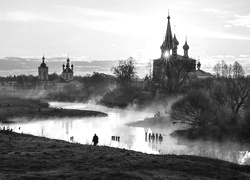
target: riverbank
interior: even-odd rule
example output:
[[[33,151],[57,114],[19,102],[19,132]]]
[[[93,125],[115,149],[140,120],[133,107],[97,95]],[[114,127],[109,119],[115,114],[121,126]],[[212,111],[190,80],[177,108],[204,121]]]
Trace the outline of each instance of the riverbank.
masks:
[[[223,161],[203,157],[180,155],[182,156],[172,155],[153,155],[121,149],[102,146],[95,146],[70,143],[63,141],[44,138],[35,136],[4,131],[0,131],[0,179],[159,179],[207,179],[240,179],[242,180],[250,178],[250,166],[243,166]]]
[[[1,100],[0,105],[0,122],[5,123],[13,123],[13,119],[17,118],[21,119],[22,118],[26,120],[31,120],[39,118],[40,119],[45,119],[57,117],[91,117],[96,116],[98,117],[103,116],[107,116],[107,114],[102,112],[86,110],[63,109],[61,108],[50,108],[48,103],[46,102],[35,99],[27,99],[8,97],[7,98],[1,97],[0,100]]]

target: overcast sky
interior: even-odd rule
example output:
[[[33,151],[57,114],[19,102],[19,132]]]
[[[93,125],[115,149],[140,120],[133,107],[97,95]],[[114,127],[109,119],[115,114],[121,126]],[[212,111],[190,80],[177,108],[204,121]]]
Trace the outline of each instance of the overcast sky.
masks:
[[[177,53],[183,55],[183,47],[186,34],[189,47],[189,56],[197,59],[199,55],[202,66],[202,69],[211,72],[214,64],[220,60],[225,60],[228,64],[238,61],[243,65],[247,73],[250,75],[250,0],[244,0],[170,0],[78,0],[0,0],[0,61],[6,61],[11,62],[7,67],[11,69],[11,65],[17,61],[27,64],[31,61],[40,61],[43,52],[48,60],[47,64],[49,65],[49,58],[66,57],[69,55],[73,61],[112,60],[126,59],[131,56],[139,61],[146,64],[151,59],[160,58],[160,47],[166,30],[168,9],[170,10],[172,32],[175,32],[177,38],[180,44]],[[0,74],[18,72],[25,74],[31,69],[26,71],[13,66],[13,71],[7,70],[6,66],[0,66]],[[9,57],[20,57],[16,61]],[[38,63],[34,68],[34,72],[37,72]],[[85,72],[77,72],[80,74]]]

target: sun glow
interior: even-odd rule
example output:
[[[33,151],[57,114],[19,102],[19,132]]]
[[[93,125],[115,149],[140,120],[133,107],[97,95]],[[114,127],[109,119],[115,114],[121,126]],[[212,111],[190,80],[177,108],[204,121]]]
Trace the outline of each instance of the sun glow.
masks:
[[[165,59],[166,58],[169,58],[170,56],[170,51],[167,50],[164,54]]]

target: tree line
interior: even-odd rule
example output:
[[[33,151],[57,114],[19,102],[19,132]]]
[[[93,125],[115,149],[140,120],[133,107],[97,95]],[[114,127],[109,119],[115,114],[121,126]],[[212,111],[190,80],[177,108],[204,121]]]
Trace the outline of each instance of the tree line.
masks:
[[[226,127],[228,126],[233,127],[239,127],[250,126],[250,92],[249,94],[250,79],[244,76],[244,69],[240,63],[236,62],[232,65],[227,65],[223,60],[214,66],[215,74],[217,78],[213,78],[198,80],[191,82],[189,86],[189,89],[185,95],[179,100],[173,104],[171,113],[171,117],[173,121],[190,125],[192,127],[207,127],[211,126]]]

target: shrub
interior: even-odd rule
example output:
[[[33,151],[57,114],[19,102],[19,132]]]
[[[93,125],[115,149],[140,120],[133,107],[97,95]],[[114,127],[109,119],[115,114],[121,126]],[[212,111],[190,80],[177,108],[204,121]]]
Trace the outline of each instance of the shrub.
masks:
[[[173,104],[171,114],[171,118],[177,122],[188,124],[194,127],[206,126],[207,125],[211,124],[215,118],[212,109],[210,101],[206,94],[202,91],[198,90],[193,90],[188,93],[188,94],[178,101]]]

